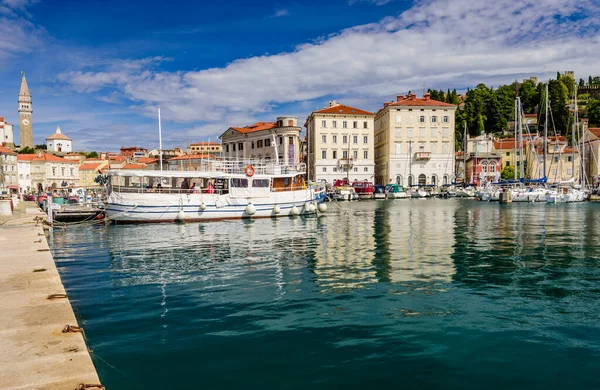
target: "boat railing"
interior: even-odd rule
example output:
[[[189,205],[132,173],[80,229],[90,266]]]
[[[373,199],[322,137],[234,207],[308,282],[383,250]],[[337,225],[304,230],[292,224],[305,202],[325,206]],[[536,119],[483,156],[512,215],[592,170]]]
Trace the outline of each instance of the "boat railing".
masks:
[[[174,188],[164,187],[159,189],[157,188],[126,187],[121,186],[113,186],[113,191],[120,193],[127,193],[150,194],[150,193],[157,194],[211,194],[220,195],[229,193],[228,189],[218,189],[202,188],[188,189]]]
[[[295,165],[286,162],[267,159],[224,159],[218,160],[208,159],[201,161],[201,171],[207,171],[220,172],[232,174],[248,174],[247,170],[251,167],[254,169],[254,173],[257,174],[274,175],[295,173],[302,174],[306,172],[306,166],[303,162]]]

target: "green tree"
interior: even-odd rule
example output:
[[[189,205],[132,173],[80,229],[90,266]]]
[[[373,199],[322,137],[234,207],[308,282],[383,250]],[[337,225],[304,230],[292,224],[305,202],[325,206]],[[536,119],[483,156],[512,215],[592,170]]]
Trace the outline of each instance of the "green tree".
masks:
[[[532,80],[527,80],[521,84],[519,94],[520,92],[521,101],[523,109],[526,114],[531,114],[536,113],[540,103],[540,92],[537,88],[535,84]]]
[[[29,147],[23,147],[16,153],[21,154],[34,154],[36,153],[36,149]]]
[[[591,125],[600,126],[600,99],[589,99],[589,101],[587,113],[589,121]]]
[[[504,167],[501,173],[501,178],[504,180],[513,180],[514,178],[515,170],[513,166],[507,166],[505,167]]]
[[[86,158],[97,158],[99,157],[97,152],[95,151],[93,151],[89,153],[86,156]]]
[[[548,124],[549,132],[553,123],[558,134],[566,134],[571,120],[571,116],[568,105],[570,100],[569,98],[568,89],[560,80],[550,80],[548,85],[550,106],[552,115]]]

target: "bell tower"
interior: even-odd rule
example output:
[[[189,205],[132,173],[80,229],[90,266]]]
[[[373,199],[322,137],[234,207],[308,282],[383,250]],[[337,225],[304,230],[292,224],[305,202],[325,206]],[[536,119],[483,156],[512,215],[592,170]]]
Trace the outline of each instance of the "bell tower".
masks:
[[[22,80],[18,100],[19,123],[20,131],[20,148],[28,147],[32,148],[34,147],[32,129],[32,104],[31,97],[26,80],[24,72],[21,72],[22,76]]]

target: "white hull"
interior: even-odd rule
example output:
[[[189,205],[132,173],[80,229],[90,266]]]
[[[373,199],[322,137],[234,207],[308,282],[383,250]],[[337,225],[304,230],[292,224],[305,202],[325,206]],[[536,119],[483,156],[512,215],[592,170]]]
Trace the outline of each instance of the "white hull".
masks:
[[[546,202],[546,190],[534,190],[532,191],[520,191],[513,193],[512,202]]]
[[[216,220],[225,219],[260,218],[295,215],[295,213],[307,215],[317,213],[317,205],[323,198],[311,189],[293,191],[273,192],[268,196],[252,198],[231,197],[230,195],[198,194],[126,193],[112,192],[109,196],[105,211],[108,218],[113,221],[122,222],[162,222]],[[248,215],[248,206],[249,202],[255,207],[255,213]]]
[[[411,190],[410,193],[411,197],[414,198],[424,198],[429,197],[429,193],[425,191],[419,190]]]
[[[546,194],[545,199],[546,197],[546,202],[551,203],[566,203],[583,202],[585,199],[585,192],[577,190],[573,190],[566,193],[554,193],[554,192]]]
[[[463,189],[457,189],[456,192],[456,197],[475,197],[475,192],[471,190]]]
[[[397,193],[387,193],[386,196],[389,199],[406,199],[411,197],[405,192],[399,192]]]

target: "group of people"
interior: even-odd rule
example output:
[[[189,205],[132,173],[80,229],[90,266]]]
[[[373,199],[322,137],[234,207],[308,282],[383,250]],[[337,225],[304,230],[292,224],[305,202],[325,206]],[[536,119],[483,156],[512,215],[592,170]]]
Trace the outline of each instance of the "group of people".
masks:
[[[192,185],[190,187],[189,181],[185,177],[181,185],[181,189],[184,190],[188,190],[191,192],[204,192],[209,194],[213,194],[215,192],[213,184],[209,180],[207,187],[205,191],[202,191],[196,187],[196,183],[192,181]]]

